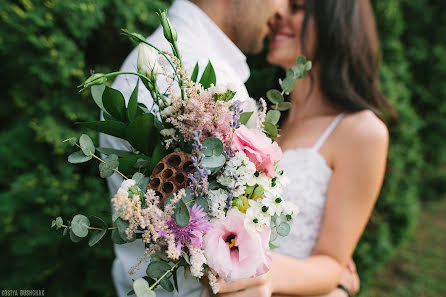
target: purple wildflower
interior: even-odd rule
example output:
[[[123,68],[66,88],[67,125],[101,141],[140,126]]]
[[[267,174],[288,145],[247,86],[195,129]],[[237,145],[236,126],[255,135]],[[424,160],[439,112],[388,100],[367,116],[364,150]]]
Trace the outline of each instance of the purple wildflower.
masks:
[[[240,118],[240,115],[243,111],[240,107],[242,103],[241,101],[237,100],[233,102],[233,110],[232,108],[233,116],[231,124],[230,122],[230,127],[234,129],[234,130],[239,128],[240,127],[240,123],[238,122]]]
[[[201,249],[203,237],[203,232],[210,230],[211,226],[209,222],[206,217],[206,214],[201,206],[195,204],[191,207],[192,208],[188,207],[190,214],[190,219],[189,224],[185,227],[181,227],[177,225],[175,218],[171,218],[167,223],[168,227],[174,236],[178,250],[185,246],[194,246]]]
[[[202,145],[200,139],[201,131],[194,131],[193,134],[194,138],[194,142],[192,145],[194,152],[195,156],[191,158],[194,166],[196,170],[194,174],[189,174],[188,177],[191,181],[189,187],[191,191],[195,197],[199,197],[203,196],[207,187],[207,178],[212,172],[203,166],[202,162],[204,158],[203,150],[207,148]]]

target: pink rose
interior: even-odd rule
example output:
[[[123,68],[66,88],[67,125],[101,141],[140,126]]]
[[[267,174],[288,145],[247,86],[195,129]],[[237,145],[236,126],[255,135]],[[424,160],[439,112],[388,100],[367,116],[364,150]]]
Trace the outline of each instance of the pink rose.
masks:
[[[207,232],[204,238],[204,250],[208,266],[214,270],[221,277],[226,281],[229,282],[251,277],[256,277],[265,273],[271,268],[272,258],[269,250],[270,228],[265,226],[262,232],[245,228],[244,222],[245,215],[237,210],[230,208],[225,219],[219,219],[212,221],[212,229]]]
[[[282,158],[282,151],[276,142],[272,142],[263,132],[257,129],[250,129],[243,125],[235,131],[232,146],[237,151],[241,151],[245,153],[251,162],[255,163],[257,171],[264,171],[268,177],[275,177],[274,164]]]

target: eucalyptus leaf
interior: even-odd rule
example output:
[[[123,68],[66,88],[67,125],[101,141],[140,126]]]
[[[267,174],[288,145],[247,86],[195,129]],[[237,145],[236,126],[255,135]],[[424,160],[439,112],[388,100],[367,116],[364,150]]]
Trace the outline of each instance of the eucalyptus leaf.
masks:
[[[138,110],[138,103],[137,101],[138,97],[139,79],[130,97],[127,108],[127,117],[129,121],[129,122],[133,122],[136,119]]]
[[[277,231],[273,228],[271,229],[270,242],[271,242],[275,241],[278,237]]]
[[[149,277],[157,279],[164,275],[167,271],[171,269],[171,266],[167,263],[161,260],[156,260],[158,261],[152,261],[148,266],[146,270],[146,273]]]
[[[93,221],[94,227],[104,229],[102,230],[90,230],[90,236],[88,244],[91,248],[93,246],[102,239],[102,237],[106,234],[108,226],[107,225],[101,218],[95,216],[91,216],[89,221]]]
[[[72,230],[75,235],[82,238],[87,236],[89,231],[88,228],[90,226],[90,222],[88,218],[83,215],[79,214],[74,216],[72,220],[71,225]]]
[[[70,163],[77,164],[86,162],[92,159],[92,155],[86,156],[83,151],[78,151],[73,153],[68,156],[68,160]]]
[[[201,206],[206,213],[210,212],[209,211],[209,205],[207,199],[203,197],[198,197],[197,199],[196,197],[195,204]]]
[[[142,174],[138,172],[133,175],[132,179],[136,181],[135,182],[139,189],[141,189],[143,193],[145,193],[147,188],[147,186],[149,182],[149,177],[146,177]]]
[[[283,237],[287,236],[289,234],[290,230],[290,226],[287,222],[283,222],[276,228],[278,235],[279,235]]]
[[[51,228],[55,227],[56,222],[54,219],[51,224]]]
[[[114,174],[114,169],[118,168],[119,164],[118,157],[117,155],[112,154],[108,156],[99,164],[100,177],[101,176],[102,178],[106,178]]]
[[[69,227],[65,227],[63,232],[63,236],[66,236],[68,233],[70,228]]]
[[[56,230],[62,227],[63,223],[63,219],[61,217],[57,217],[55,221]]]
[[[272,108],[277,109],[279,111],[286,111],[290,109],[291,107],[291,103],[289,102],[283,102],[278,105],[273,105]]]
[[[162,278],[164,279],[161,279],[159,283],[163,289],[164,289],[169,292],[172,292],[174,289],[174,287],[170,280],[166,278]]]
[[[179,200],[175,208],[174,215],[177,225],[181,227],[186,227],[189,223],[190,219],[190,215],[189,210],[184,201],[183,200]]]
[[[195,66],[192,74],[191,79],[193,82],[197,82],[198,75],[199,71],[199,66],[198,61]]]
[[[218,169],[222,167],[225,163],[226,161],[226,157],[222,154],[218,156],[206,157],[203,158],[203,165],[208,169],[212,171],[214,169]]]
[[[207,137],[201,144],[207,148],[203,150],[203,154],[207,157],[218,156],[222,154],[224,150],[224,146],[222,141],[219,139],[215,137]]]
[[[122,239],[119,233],[119,230],[117,229],[113,229],[111,235],[112,242],[115,244],[123,244],[127,243],[126,241]],[[116,227],[115,224],[114,227]]]
[[[102,102],[107,112],[112,116],[118,120],[122,122],[127,122],[127,117],[124,97],[121,92],[115,89],[106,86],[104,91],[102,95]]]
[[[208,190],[215,190],[221,188],[223,188],[223,184],[222,186],[221,184],[216,181],[218,180],[210,180],[208,186]]]
[[[280,91],[279,91],[275,89],[270,89],[272,90],[267,91],[266,95],[270,102],[275,103],[273,104],[278,104],[284,101],[284,98]]]
[[[77,139],[76,137],[73,137],[66,139],[62,142],[69,142],[69,143],[71,146],[75,146],[77,143]]]
[[[134,242],[132,241],[136,240],[136,234],[134,233],[132,234],[132,238],[130,239],[128,239],[126,232],[126,231],[129,226],[129,222],[124,220],[120,218],[118,218],[115,222],[116,227],[118,227],[119,234],[122,239],[127,242]]]
[[[277,137],[278,133],[277,126],[269,122],[263,122],[263,127],[267,134],[273,138]]]
[[[205,88],[203,89],[207,89],[209,88],[211,84],[216,85],[216,75],[214,69],[210,60],[209,61],[202,75],[201,79],[199,83]]]
[[[150,290],[150,287],[148,283],[145,279],[141,278],[137,279],[133,282],[133,289],[137,297],[156,297],[156,295],[154,291]]]
[[[86,156],[90,156],[90,155],[95,153],[95,147],[93,142],[89,136],[85,134],[82,134],[79,140],[79,144],[82,150]]]
[[[79,124],[86,127],[96,131],[99,132],[120,138],[125,139],[126,139],[126,124],[122,122],[106,120],[106,121],[79,122]]]
[[[81,241],[82,239],[82,237],[79,237],[75,235],[72,229],[70,229],[69,235],[72,242],[77,243]]]
[[[271,123],[276,125],[279,122],[281,114],[280,111],[276,110],[269,110],[265,117],[265,121],[267,122],[271,122]]]
[[[279,246],[274,244],[271,242],[269,242],[269,246],[270,250],[276,249],[280,247]]]
[[[240,124],[245,125],[247,124],[253,113],[254,112],[244,112],[240,114],[240,119],[238,121]]]

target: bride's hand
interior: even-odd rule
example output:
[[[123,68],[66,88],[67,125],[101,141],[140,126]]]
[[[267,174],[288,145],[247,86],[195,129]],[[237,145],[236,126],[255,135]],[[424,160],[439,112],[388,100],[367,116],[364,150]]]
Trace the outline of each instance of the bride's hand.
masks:
[[[341,277],[340,283],[347,288],[350,292],[354,294],[358,292],[360,287],[360,281],[359,276],[357,273],[356,266],[353,260],[351,258],[348,264],[346,268],[345,268]]]
[[[219,282],[221,286],[216,296],[221,297],[249,297],[253,296],[260,297],[270,297],[272,294],[272,278],[271,271],[270,271],[260,276],[253,278],[249,278],[234,282],[228,285],[224,280],[220,279]]]

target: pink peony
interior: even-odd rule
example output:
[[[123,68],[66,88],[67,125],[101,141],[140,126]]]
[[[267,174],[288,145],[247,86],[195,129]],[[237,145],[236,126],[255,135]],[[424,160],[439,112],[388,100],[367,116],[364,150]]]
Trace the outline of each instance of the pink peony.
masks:
[[[216,273],[226,281],[236,281],[244,278],[255,277],[264,274],[271,268],[272,262],[272,258],[269,250],[270,228],[265,226],[262,232],[245,228],[244,222],[245,215],[237,210],[230,208],[225,219],[220,219],[212,221],[212,229],[206,233],[203,244],[205,253],[209,267],[213,269]]]
[[[263,132],[257,129],[250,129],[243,125],[235,131],[232,145],[234,150],[244,152],[251,162],[255,164],[257,170],[265,172],[266,175],[271,178],[275,176],[274,164],[282,158],[282,151],[276,142],[272,142]]]

